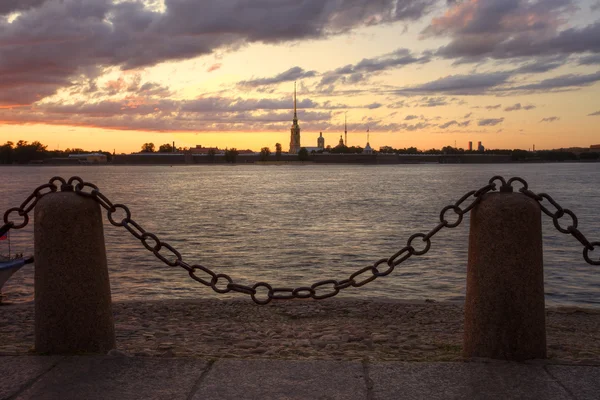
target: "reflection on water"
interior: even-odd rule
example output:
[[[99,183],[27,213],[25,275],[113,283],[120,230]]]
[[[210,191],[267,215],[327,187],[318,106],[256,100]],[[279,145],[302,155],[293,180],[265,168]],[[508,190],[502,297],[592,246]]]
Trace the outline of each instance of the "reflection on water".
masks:
[[[579,228],[592,240],[600,240],[600,192],[600,163],[589,164],[481,165],[406,165],[374,166],[342,165],[266,166],[262,165],[202,166],[2,167],[0,211],[19,205],[36,186],[56,175],[67,177],[76,175],[96,184],[113,202],[128,204],[137,222],[179,250],[188,263],[205,265],[215,271],[231,275],[237,283],[248,284],[263,281],[279,286],[304,286],[323,279],[344,279],[356,270],[398,250],[414,232],[427,232],[436,226],[441,208],[454,202],[469,190],[481,187],[494,175],[524,177],[535,192],[546,192],[579,216]],[[346,289],[341,296],[369,298],[460,300],[464,297],[467,258],[468,216],[461,226],[453,230],[444,229],[433,238],[431,251],[422,257],[413,257],[401,265],[390,275],[360,288]],[[114,227],[104,220],[113,300],[138,299],[229,297],[242,295],[219,295],[190,279],[183,269],[166,267],[123,229]],[[547,304],[599,306],[600,272],[582,260],[582,248],[574,238],[558,233],[550,220],[544,216],[544,254]],[[12,302],[29,301],[33,296],[33,268],[25,266],[2,289]],[[33,249],[33,223],[25,229],[13,232],[13,251],[31,253]],[[0,244],[0,252],[6,252],[6,245]]]

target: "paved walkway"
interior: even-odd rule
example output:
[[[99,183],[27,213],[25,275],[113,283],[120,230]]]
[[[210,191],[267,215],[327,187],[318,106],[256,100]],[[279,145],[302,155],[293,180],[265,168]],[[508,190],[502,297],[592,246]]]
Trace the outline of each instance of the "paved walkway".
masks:
[[[109,356],[1,356],[0,361],[0,399],[117,399],[121,400],[136,399],[198,400],[223,399],[429,399],[600,399],[600,366],[574,366],[496,362],[413,363],[401,362],[299,361],[222,359],[215,361],[190,358],[164,358]]]

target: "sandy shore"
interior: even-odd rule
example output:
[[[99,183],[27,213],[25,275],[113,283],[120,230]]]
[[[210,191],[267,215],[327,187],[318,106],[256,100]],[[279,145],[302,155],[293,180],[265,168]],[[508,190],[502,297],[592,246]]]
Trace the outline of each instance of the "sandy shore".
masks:
[[[461,356],[463,329],[463,307],[459,304],[412,302],[389,302],[328,299],[324,301],[280,301],[259,307],[248,301],[220,301],[216,300],[182,301],[181,300],[113,303],[118,350],[131,355],[173,357],[303,359],[440,361],[463,361]],[[547,338],[549,362],[600,364],[600,310],[573,308],[552,308],[547,310]],[[0,355],[32,353],[34,342],[33,304],[0,306]]]

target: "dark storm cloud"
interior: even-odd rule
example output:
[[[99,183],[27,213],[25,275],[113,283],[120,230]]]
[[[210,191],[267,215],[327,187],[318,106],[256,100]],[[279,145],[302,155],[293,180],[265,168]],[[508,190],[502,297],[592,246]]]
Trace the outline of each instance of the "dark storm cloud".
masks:
[[[537,107],[534,105],[530,105],[522,106],[521,103],[516,103],[515,105],[509,106],[504,109],[504,111],[511,112],[509,111],[528,110],[534,109]]]
[[[306,71],[302,68],[297,66],[289,69],[273,77],[267,78],[261,78],[243,81],[239,82],[240,86],[254,87],[270,85],[294,81],[304,78],[308,78],[316,76],[316,71]]]
[[[461,62],[477,62],[487,57],[498,59],[544,55],[566,55],[587,52],[600,52],[600,22],[586,26],[560,30],[567,20],[564,16],[573,13],[577,6],[575,0],[541,0],[537,1],[519,0],[471,0],[455,3],[444,16],[432,19],[431,24],[421,32],[424,37],[451,37],[450,43],[438,49],[436,54],[444,57],[457,59]]]
[[[2,0],[0,3],[0,15],[5,15],[14,12],[27,10],[37,6],[49,0]]]
[[[72,81],[99,76],[106,67],[130,69],[155,65],[162,62],[181,60],[208,54],[218,49],[234,49],[252,42],[272,43],[323,38],[366,26],[419,19],[433,7],[435,0],[408,0],[400,2],[393,0],[276,0],[253,1],[237,0],[165,0],[165,12],[145,7],[143,2],[123,2],[115,3],[111,0],[67,0],[27,1],[3,0],[0,10],[5,13],[18,9],[22,14],[11,23],[5,18],[0,18],[0,87],[3,105],[28,104],[53,94],[60,88],[71,86]]]
[[[503,122],[504,120],[504,118],[490,118],[486,119],[481,119],[478,121],[478,125],[481,126],[494,126],[499,124]]]
[[[555,116],[551,117],[544,118],[539,122],[546,122],[551,123],[560,120],[560,118]]]
[[[581,65],[600,65],[600,54],[592,54],[594,55],[590,55],[580,58],[577,62]]]

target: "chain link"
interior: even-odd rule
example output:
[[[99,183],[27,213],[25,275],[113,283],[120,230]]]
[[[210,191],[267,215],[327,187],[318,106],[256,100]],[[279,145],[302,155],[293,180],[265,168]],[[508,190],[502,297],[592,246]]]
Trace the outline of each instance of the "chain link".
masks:
[[[22,229],[29,223],[29,215],[41,197],[49,193],[60,191],[73,191],[79,195],[92,198],[107,211],[107,218],[113,226],[124,228],[158,259],[169,266],[182,268],[188,271],[191,278],[219,293],[235,292],[249,295],[254,302],[260,305],[268,304],[272,300],[305,299],[312,298],[316,300],[332,297],[351,287],[361,287],[379,278],[391,274],[398,265],[412,257],[426,254],[431,248],[431,238],[445,228],[456,228],[462,223],[464,215],[473,209],[481,200],[483,195],[497,190],[497,182],[500,182],[500,192],[513,192],[513,183],[517,182],[522,185],[519,192],[537,201],[542,212],[551,217],[557,230],[564,234],[570,234],[583,245],[583,259],[591,265],[600,265],[600,258],[596,261],[591,259],[589,253],[600,247],[600,242],[590,242],[578,228],[578,219],[573,212],[560,206],[552,197],[545,193],[536,194],[529,189],[526,181],[518,177],[513,177],[507,181],[501,176],[493,176],[486,185],[477,190],[469,191],[453,204],[447,205],[440,212],[438,225],[427,233],[414,233],[408,240],[405,246],[388,258],[383,258],[370,265],[359,269],[346,279],[338,280],[330,279],[317,282],[309,286],[293,288],[287,287],[274,287],[262,281],[250,286],[235,283],[229,275],[215,272],[208,268],[198,264],[190,265],[183,261],[181,253],[133,220],[131,212],[128,207],[122,204],[113,204],[94,184],[83,181],[80,177],[74,176],[67,181],[60,177],[52,177],[48,183],[36,188],[19,207],[10,208],[4,213],[3,224],[0,228],[0,237],[12,229]],[[571,223],[565,229],[558,221],[566,215],[571,218]],[[456,215],[456,221],[450,222],[446,217],[450,210]],[[544,200],[557,210],[553,212],[544,205]],[[16,213],[20,218],[16,223],[10,216]],[[420,250],[413,246],[413,242],[418,243],[420,238]],[[116,215],[120,210],[121,220]]]

